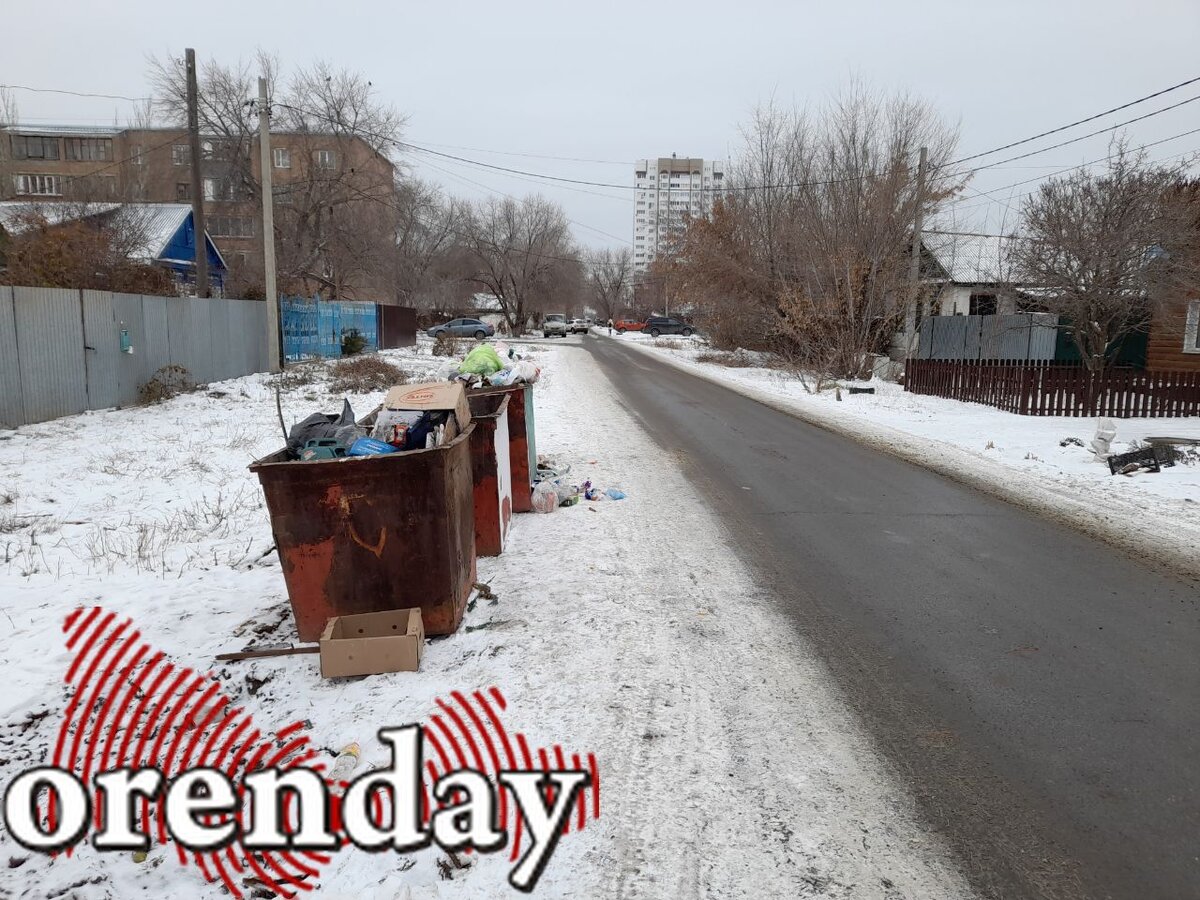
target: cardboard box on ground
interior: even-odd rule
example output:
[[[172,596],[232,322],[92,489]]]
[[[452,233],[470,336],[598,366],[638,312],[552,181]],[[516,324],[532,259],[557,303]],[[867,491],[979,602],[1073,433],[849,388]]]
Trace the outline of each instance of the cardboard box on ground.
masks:
[[[377,674],[405,671],[418,671],[425,639],[421,609],[413,608],[335,617],[329,620],[320,639],[320,657],[321,675],[327,678]]]

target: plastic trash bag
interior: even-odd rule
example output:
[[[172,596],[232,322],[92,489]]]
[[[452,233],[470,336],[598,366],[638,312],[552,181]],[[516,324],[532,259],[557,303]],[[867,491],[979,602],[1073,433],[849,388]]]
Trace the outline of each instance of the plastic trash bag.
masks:
[[[1115,422],[1110,418],[1105,417],[1099,420],[1094,438],[1091,443],[1092,449],[1098,459],[1102,461],[1109,457],[1111,444],[1115,438],[1117,431]]]
[[[481,344],[470,351],[459,366],[458,371],[462,374],[474,374],[486,377],[505,368],[505,365],[493,346],[488,344]]]
[[[558,506],[560,501],[555,486],[551,482],[543,481],[537,484],[533,490],[531,500],[534,511],[540,513],[553,513]]]

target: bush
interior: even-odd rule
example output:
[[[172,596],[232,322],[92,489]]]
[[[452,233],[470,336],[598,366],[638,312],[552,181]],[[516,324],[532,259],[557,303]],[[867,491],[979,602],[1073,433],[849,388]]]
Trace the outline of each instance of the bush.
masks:
[[[447,331],[440,333],[436,336],[432,350],[432,354],[437,356],[454,357],[461,355],[460,342],[456,336]]]
[[[149,405],[162,402],[184,393],[192,391],[197,387],[189,371],[181,365],[173,364],[160,368],[150,380],[138,388],[138,399],[140,404]]]
[[[368,343],[365,338],[358,329],[351,328],[343,332],[341,343],[341,353],[343,357],[353,356],[362,353]]]
[[[740,348],[732,352],[718,351],[706,351],[698,354],[696,358],[697,362],[713,363],[732,368],[739,368],[754,367],[759,364],[744,350]]]
[[[331,393],[368,393],[380,390],[385,390],[395,385],[407,383],[407,375],[404,370],[376,355],[372,354],[336,363],[332,368],[329,389]]]

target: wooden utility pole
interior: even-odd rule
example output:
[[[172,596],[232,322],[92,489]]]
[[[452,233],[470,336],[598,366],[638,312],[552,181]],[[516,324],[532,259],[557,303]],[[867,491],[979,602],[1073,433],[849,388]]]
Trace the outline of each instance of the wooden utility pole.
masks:
[[[269,128],[270,111],[267,90],[267,80],[261,76],[258,81],[259,93],[258,104],[262,207],[262,238],[263,242],[268,360],[269,369],[273,374],[281,371],[279,316],[273,218],[273,162]]]
[[[905,318],[905,337],[907,345],[906,356],[911,356],[917,346],[916,321],[916,310],[920,289],[920,266],[923,237],[923,211],[925,199],[927,156],[927,147],[921,146],[919,153],[914,220],[911,252],[910,273],[910,285],[911,295],[906,305]]]
[[[198,297],[209,297],[209,279],[203,201],[203,185],[201,169],[201,147],[199,129],[197,72],[194,48],[189,48],[185,50],[187,89],[187,108],[191,174],[191,199],[195,244],[196,293]]]

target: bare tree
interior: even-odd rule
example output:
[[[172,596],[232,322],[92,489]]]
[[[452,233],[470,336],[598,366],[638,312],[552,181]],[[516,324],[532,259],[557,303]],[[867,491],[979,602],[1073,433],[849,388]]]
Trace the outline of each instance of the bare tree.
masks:
[[[567,295],[578,289],[579,269],[565,214],[559,205],[538,195],[530,195],[519,201],[509,197],[484,199],[473,209],[468,220],[464,241],[475,267],[469,280],[496,297],[512,334],[524,333],[529,316],[542,312],[552,303],[566,307]]]
[[[1180,283],[1195,283],[1194,249],[1196,241],[1194,202],[1180,202],[1180,189],[1191,159],[1168,166],[1150,163],[1144,150],[1131,151],[1123,139],[1117,142],[1106,170],[1099,172],[1083,169],[1045,183],[1023,206],[1023,238],[1016,242],[1014,261],[1021,280],[1041,308],[1058,315],[1089,370],[1101,371],[1112,361],[1113,351],[1127,334],[1148,328],[1164,297],[1172,295]]]
[[[631,248],[624,247],[619,249],[603,248],[588,255],[587,259],[590,293],[603,319],[610,320],[619,317],[624,307],[628,304],[631,291],[633,270]]]
[[[376,277],[393,255],[394,170],[391,161],[404,121],[400,114],[377,98],[371,82],[360,75],[319,62],[282,81],[276,59],[260,54],[253,63],[226,65],[211,60],[201,65],[199,80],[201,130],[205,134],[203,167],[206,177],[215,180],[218,196],[235,201],[258,201],[262,189],[254,173],[257,79],[261,73],[268,79],[272,108],[272,130],[285,135],[295,158],[285,183],[275,185],[276,258],[282,289],[352,299],[365,283],[373,294],[387,289]],[[181,127],[186,121],[186,79],[182,58],[170,58],[151,62],[151,74],[159,109],[166,118]]]
[[[912,228],[918,201],[929,218],[964,182],[949,166],[957,141],[957,131],[945,125],[928,105],[903,95],[883,96],[854,85],[816,116],[769,107],[759,109],[744,133],[744,150],[733,167],[731,184],[709,219],[692,221],[666,278],[685,287],[690,298],[721,321],[727,342],[773,344],[806,363],[839,377],[862,376],[869,372],[871,354],[885,352],[902,322],[905,305],[915,299],[908,278]],[[921,146],[928,148],[931,177],[924,193],[917,190],[916,157]]]
[[[0,139],[0,200],[9,199],[15,192],[15,187],[13,182],[12,157],[11,141],[9,135],[2,135]],[[16,125],[19,121],[19,111],[15,94],[9,88],[0,88],[0,127]]]
[[[395,225],[395,246],[390,269],[397,301],[425,311],[447,311],[460,305],[472,290],[465,279],[472,274],[462,244],[469,213],[466,203],[451,197],[444,197],[436,186],[414,179],[396,180]]]

